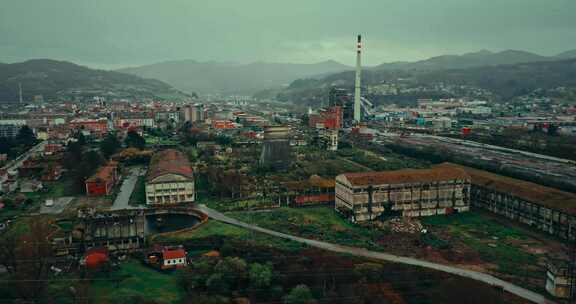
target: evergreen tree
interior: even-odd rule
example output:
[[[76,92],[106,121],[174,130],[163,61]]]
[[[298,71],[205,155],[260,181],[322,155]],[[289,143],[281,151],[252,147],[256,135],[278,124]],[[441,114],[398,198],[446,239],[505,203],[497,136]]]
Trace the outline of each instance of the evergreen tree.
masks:
[[[35,145],[37,141],[36,137],[31,128],[26,125],[25,125],[20,128],[18,133],[15,139],[18,144],[22,145],[27,147]]]
[[[129,131],[125,140],[125,144],[127,147],[131,147],[140,149],[144,149],[146,145],[146,143],[145,139],[136,132],[134,131]]]
[[[120,146],[120,143],[117,138],[115,133],[108,133],[105,138],[104,138],[100,144],[100,150],[102,154],[105,158],[110,158],[111,155],[115,154],[118,150]]]
[[[301,284],[295,287],[291,290],[289,294],[284,297],[284,303],[287,304],[309,304],[316,303],[311,291],[310,290],[307,285]]]

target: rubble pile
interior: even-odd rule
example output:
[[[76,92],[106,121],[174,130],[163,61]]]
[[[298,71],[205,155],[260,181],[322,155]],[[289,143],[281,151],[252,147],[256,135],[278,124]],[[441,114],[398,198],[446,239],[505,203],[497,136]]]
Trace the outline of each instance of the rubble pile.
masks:
[[[388,221],[389,227],[392,232],[401,233],[420,233],[424,228],[418,219],[412,218],[405,217],[401,218],[394,218]]]

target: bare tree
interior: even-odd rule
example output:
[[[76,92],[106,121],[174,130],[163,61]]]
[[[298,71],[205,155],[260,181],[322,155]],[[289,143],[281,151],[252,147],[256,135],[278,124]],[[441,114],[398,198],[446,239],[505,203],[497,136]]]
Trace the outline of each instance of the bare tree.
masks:
[[[29,232],[20,239],[16,250],[17,256],[16,264],[17,272],[13,273],[14,282],[16,282],[16,290],[22,298],[33,299],[39,299],[44,296],[49,282],[50,268],[53,257],[53,250],[51,242],[51,236],[53,229],[50,223],[45,220],[39,219],[32,219],[29,224]]]
[[[17,249],[18,239],[15,234],[11,233],[7,233],[0,238],[0,265],[6,268],[7,272],[10,274],[14,274],[17,269],[16,256],[17,258]]]

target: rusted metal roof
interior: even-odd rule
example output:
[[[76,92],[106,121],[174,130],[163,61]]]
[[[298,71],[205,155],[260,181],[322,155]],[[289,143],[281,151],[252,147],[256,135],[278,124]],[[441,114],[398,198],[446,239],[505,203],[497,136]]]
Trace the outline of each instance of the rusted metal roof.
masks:
[[[325,179],[317,175],[312,175],[308,180],[283,182],[282,185],[288,189],[294,191],[300,191],[316,187],[317,188],[335,188],[335,179]]]
[[[425,169],[409,169],[392,171],[374,172],[350,173],[341,174],[354,186],[362,186],[388,184],[420,183],[427,182],[433,182],[453,180],[457,179],[462,180],[470,179],[470,177],[464,170],[456,168],[439,168]]]
[[[562,191],[554,188],[544,186],[534,183],[504,176],[472,168],[449,163],[442,163],[435,168],[459,168],[465,171],[471,176],[473,184],[491,189],[495,191],[512,195],[532,203],[554,209],[558,209],[570,214],[576,215],[576,194]]]
[[[177,150],[173,149],[169,149],[158,152],[154,155],[151,160],[149,169],[147,177],[147,181],[150,181],[162,175],[169,174],[175,174],[184,176],[189,178],[193,178],[193,171],[187,158],[183,153]]]

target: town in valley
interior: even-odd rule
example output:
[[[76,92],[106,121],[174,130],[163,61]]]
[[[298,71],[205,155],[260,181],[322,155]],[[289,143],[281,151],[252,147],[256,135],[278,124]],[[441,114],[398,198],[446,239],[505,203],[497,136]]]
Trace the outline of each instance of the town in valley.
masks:
[[[375,33],[358,27],[362,34],[346,32],[344,64],[331,60],[318,63],[237,63],[184,60],[166,61],[152,65],[134,64],[101,68],[107,61],[90,52],[95,61],[39,59],[47,56],[31,55],[21,60],[1,43],[0,62],[0,303],[199,303],[230,304],[395,303],[574,303],[576,294],[576,50],[545,55],[515,50],[481,51],[375,64],[376,53],[388,52]],[[177,43],[174,50],[141,49],[146,53],[181,59]],[[311,55],[313,50],[300,45],[289,49]],[[283,50],[283,43],[269,49],[258,44],[264,51]],[[170,42],[171,32],[154,39]],[[195,47],[211,48],[210,43],[197,41]],[[8,39],[5,45],[19,46],[17,39]],[[231,14],[229,23],[246,16]],[[138,39],[126,34],[127,45]],[[317,48],[328,49],[333,45],[326,42]],[[399,46],[390,44],[390,54]],[[158,6],[159,21],[164,11]]]

